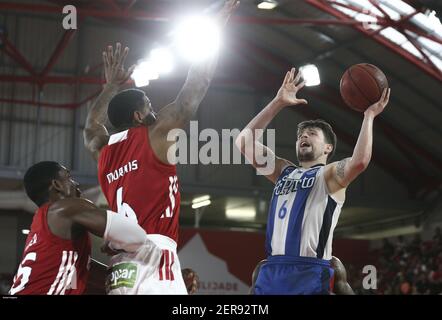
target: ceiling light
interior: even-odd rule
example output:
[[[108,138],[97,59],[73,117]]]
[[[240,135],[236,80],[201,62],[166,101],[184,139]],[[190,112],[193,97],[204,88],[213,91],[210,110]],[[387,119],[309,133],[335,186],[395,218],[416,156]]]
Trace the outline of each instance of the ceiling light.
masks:
[[[300,67],[300,71],[305,82],[306,82],[305,86],[316,86],[320,84],[320,78],[318,69],[315,65],[311,64]]]
[[[193,208],[191,209],[195,209],[207,206],[211,204],[211,200],[203,200],[205,201],[196,202],[198,203],[193,203],[191,207]]]
[[[267,1],[262,1],[256,6],[260,9],[267,10],[271,10],[277,7],[278,3],[276,1],[270,0],[265,0]]]

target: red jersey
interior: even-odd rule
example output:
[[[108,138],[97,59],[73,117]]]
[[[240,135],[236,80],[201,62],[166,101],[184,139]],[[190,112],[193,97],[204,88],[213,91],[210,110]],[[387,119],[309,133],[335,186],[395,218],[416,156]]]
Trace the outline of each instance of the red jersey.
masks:
[[[139,126],[115,134],[110,137],[108,144],[102,148],[98,163],[98,176],[100,185],[110,207],[114,211],[137,219],[139,225],[149,234],[159,234],[169,237],[177,243],[180,200],[177,175],[175,165],[165,164],[158,159],[150,145],[148,128],[144,126]]]
[[[19,295],[32,294],[48,294],[61,295],[82,294],[85,289],[87,281],[91,248],[89,234],[85,231],[85,235],[78,239],[72,240],[63,239],[53,234],[49,229],[47,222],[47,217],[48,209],[50,204],[48,203],[39,208],[35,213],[29,234],[26,241],[22,261],[14,278],[10,293]]]

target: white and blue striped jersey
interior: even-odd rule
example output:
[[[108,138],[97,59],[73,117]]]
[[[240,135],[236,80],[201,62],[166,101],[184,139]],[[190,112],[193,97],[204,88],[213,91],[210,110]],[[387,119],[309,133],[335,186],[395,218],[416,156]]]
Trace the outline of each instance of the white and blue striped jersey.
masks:
[[[324,165],[318,165],[308,169],[291,166],[286,167],[279,177],[275,185],[270,205],[266,238],[266,249],[269,256],[279,255],[309,257],[328,260],[332,259],[332,246],[333,232],[338,220],[343,203],[329,195],[324,177]]]

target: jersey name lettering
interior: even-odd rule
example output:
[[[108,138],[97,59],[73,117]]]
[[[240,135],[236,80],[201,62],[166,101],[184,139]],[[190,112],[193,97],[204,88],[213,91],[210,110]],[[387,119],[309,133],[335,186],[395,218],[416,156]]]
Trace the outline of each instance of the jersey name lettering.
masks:
[[[278,181],[275,186],[274,191],[274,195],[278,196],[280,195],[284,195],[288,194],[292,192],[296,192],[299,188],[305,189],[310,188],[313,186],[316,179],[316,176],[310,177],[305,177],[301,179],[296,179],[290,178],[287,176]]]
[[[126,164],[118,169],[112,172],[107,174],[106,176],[109,184],[117,180],[122,177],[126,174],[132,171],[134,171],[138,169],[138,162],[137,160],[134,160],[130,161]]]

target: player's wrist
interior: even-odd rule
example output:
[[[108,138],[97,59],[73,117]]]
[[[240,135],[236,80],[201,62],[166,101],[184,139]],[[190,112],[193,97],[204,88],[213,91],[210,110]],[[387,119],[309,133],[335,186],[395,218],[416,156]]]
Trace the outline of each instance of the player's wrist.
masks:
[[[370,120],[373,120],[376,116],[377,115],[373,110],[369,109],[367,109],[364,113],[364,117]]]
[[[280,110],[289,105],[283,101],[280,97],[276,96],[273,100],[271,105],[272,105],[273,108],[279,111]]]
[[[105,83],[103,87],[105,89],[103,90],[113,91],[117,91],[119,89],[120,85],[115,83],[110,82],[106,82],[108,83]]]

